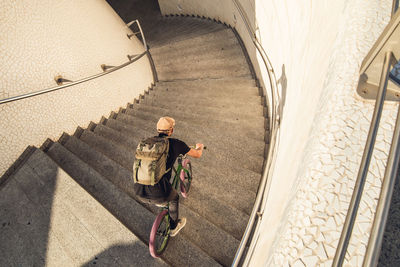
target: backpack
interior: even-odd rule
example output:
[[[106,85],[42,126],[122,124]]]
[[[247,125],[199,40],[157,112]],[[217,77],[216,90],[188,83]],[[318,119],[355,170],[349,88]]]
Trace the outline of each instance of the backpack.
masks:
[[[168,170],[166,170],[166,164],[169,148],[169,142],[168,138],[162,137],[152,137],[144,140],[140,141],[137,147],[133,167],[133,178],[135,183],[146,185],[153,185],[159,182],[159,181]]]

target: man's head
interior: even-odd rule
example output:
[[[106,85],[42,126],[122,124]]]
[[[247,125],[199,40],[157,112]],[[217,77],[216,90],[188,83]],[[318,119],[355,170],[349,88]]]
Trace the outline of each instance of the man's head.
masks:
[[[175,121],[173,118],[169,117],[161,117],[158,122],[157,125],[157,131],[160,133],[164,133],[168,135],[171,135],[173,131],[175,125]]]

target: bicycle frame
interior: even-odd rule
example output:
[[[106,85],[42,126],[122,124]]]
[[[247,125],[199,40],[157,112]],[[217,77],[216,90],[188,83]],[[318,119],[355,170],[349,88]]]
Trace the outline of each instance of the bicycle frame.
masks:
[[[182,169],[187,173],[188,173],[188,170],[184,169],[182,165],[182,160],[186,158],[186,156],[180,155],[179,155],[177,159],[178,163],[176,170],[174,166],[172,168],[174,172],[175,173],[171,184],[173,188],[178,191],[180,183],[179,175]],[[189,176],[191,175],[189,174],[188,174]]]
[[[153,224],[152,229],[150,234],[149,245],[150,254],[155,258],[157,258],[162,254],[166,247],[170,236],[170,226],[169,221],[170,217],[169,210],[169,201],[164,205],[158,205],[161,209]],[[176,191],[181,193],[182,197],[186,198],[189,190],[192,178],[191,174],[192,170],[190,161],[183,155],[179,155],[177,159],[178,163],[177,168],[172,165],[172,170],[174,171],[174,175],[172,179],[171,185]],[[165,221],[166,227],[160,230],[159,227],[163,221]],[[161,243],[157,242],[157,236],[163,237]],[[159,248],[157,244],[161,244]]]

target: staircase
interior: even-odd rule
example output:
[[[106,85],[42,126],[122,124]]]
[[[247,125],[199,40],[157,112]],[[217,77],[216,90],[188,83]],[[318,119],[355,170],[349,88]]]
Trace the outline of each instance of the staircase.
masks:
[[[251,212],[261,175],[266,147],[264,139],[266,121],[261,97],[239,41],[231,29],[222,24],[194,17],[161,17],[152,22],[152,28],[145,33],[156,68],[159,82],[141,97],[107,118],[103,117],[98,124],[93,122],[86,128],[78,128],[73,135],[63,134],[58,141],[47,140],[40,149],[30,147],[29,155],[22,165],[0,188],[0,266],[43,264],[54,265],[151,266],[230,266]],[[176,127],[172,137],[183,140],[189,145],[204,143],[208,148],[200,159],[193,159],[193,183],[188,199],[180,198],[180,216],[187,217],[187,225],[177,236],[171,239],[161,259],[153,259],[149,255],[147,247],[151,226],[159,210],[153,206],[145,205],[136,200],[133,192],[132,169],[134,154],[137,144],[142,138],[156,135],[155,128],[160,116],[170,116],[176,119]]]

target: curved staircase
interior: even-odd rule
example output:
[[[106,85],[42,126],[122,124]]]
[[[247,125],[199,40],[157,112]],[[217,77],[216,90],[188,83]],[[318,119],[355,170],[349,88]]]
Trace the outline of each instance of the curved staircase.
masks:
[[[56,143],[48,139],[40,149],[33,148],[30,156],[0,189],[0,266],[39,264],[45,262],[49,265],[87,265],[98,264],[106,266],[160,266],[164,265],[181,266],[230,266],[247,223],[255,199],[264,161],[265,143],[264,139],[266,122],[262,99],[239,40],[231,29],[222,24],[198,18],[188,17],[164,17],[152,22],[150,30],[143,25],[159,80],[153,88],[118,112],[102,118],[99,123],[91,123],[86,129],[78,128],[74,135],[64,134]],[[178,236],[171,239],[161,259],[152,259],[147,251],[148,236],[158,208],[137,202],[133,193],[132,166],[135,150],[139,140],[156,134],[155,126],[160,116],[170,116],[176,118],[176,127],[172,137],[178,138],[190,145],[203,142],[208,148],[200,159],[192,159],[194,179],[188,199],[180,198],[180,216],[187,216],[187,225]],[[38,246],[35,240],[41,240]]]

